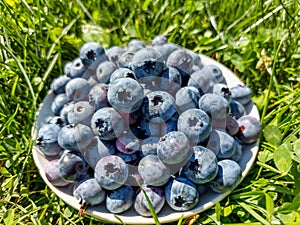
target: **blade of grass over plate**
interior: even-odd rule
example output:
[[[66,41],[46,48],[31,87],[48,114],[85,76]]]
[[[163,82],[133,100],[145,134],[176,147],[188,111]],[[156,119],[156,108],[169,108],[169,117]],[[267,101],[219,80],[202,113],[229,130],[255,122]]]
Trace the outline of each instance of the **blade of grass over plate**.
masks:
[[[138,180],[137,178],[136,181],[140,189],[143,193],[145,197],[147,202],[152,216],[156,225],[160,225],[162,223],[160,223],[157,215],[154,208],[152,203],[146,192],[142,187],[139,181]]]

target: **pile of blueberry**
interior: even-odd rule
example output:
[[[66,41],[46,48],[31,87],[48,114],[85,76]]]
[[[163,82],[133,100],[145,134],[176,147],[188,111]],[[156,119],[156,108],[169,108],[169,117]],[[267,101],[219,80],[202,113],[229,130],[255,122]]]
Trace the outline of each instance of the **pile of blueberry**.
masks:
[[[170,42],[163,35],[158,35],[147,45],[141,40],[131,40],[126,47],[115,46],[105,50],[100,44],[92,42],[84,44],[80,50],[79,57],[65,65],[64,74],[54,79],[51,85],[51,92],[55,96],[51,106],[51,118],[39,128],[36,141],[36,145],[43,154],[51,159],[45,169],[47,179],[55,186],[59,187],[73,185],[73,194],[82,206],[81,213],[88,207],[103,203],[110,213],[122,213],[133,207],[139,215],[147,217],[151,216],[149,205],[141,188],[145,191],[158,214],[166,203],[176,211],[186,211],[194,208],[203,194],[209,189],[219,194],[231,191],[240,181],[242,172],[238,163],[246,145],[254,143],[258,140],[261,129],[259,121],[253,116],[247,115],[246,106],[252,103],[250,87],[242,85],[228,86],[220,68],[214,64],[204,65],[199,55],[189,50]]]

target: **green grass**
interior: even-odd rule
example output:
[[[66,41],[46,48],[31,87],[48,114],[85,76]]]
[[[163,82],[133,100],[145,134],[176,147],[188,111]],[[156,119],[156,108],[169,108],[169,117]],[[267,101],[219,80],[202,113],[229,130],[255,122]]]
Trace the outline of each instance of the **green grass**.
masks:
[[[77,57],[80,46],[85,42],[94,40],[102,44],[105,48],[115,45],[125,45],[130,39],[137,38],[150,41],[156,34],[163,34],[171,41],[198,52],[212,57],[224,64],[238,75],[253,90],[253,97],[260,111],[263,132],[260,143],[258,158],[246,179],[229,196],[212,208],[200,214],[195,224],[300,224],[300,166],[300,93],[300,25],[300,2],[295,0],[253,1],[214,0],[210,1],[177,1],[173,0],[155,1],[118,1],[114,0],[90,1],[19,0],[0,0],[0,159],[0,224],[109,224],[89,216],[77,217],[77,211],[64,203],[47,187],[39,175],[31,154],[33,143],[31,132],[38,106],[46,94],[53,78],[61,74],[65,63]]]

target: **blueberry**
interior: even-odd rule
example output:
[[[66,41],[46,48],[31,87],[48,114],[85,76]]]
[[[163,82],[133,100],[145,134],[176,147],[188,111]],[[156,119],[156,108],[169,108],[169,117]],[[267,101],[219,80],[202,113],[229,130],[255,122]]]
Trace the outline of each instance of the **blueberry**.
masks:
[[[70,72],[72,65],[72,61],[65,63],[64,67],[63,68],[64,75],[70,76]]]
[[[89,95],[89,103],[93,106],[94,110],[95,111],[96,111],[101,108],[106,107],[110,106],[109,105],[108,98],[107,100],[108,85],[103,83],[98,83],[91,88],[88,97]]]
[[[207,183],[211,181],[216,177],[218,170],[218,161],[216,155],[210,150],[209,149],[202,146],[195,146],[191,149],[193,150],[193,154],[190,158],[188,162],[185,164],[181,171],[181,175],[182,174],[186,177],[193,182],[197,184],[203,184]]]
[[[137,46],[141,46],[146,47],[145,43],[144,42],[144,41],[137,39],[132,39],[128,42],[127,47],[134,46],[134,45]]]
[[[119,151],[124,153],[127,154],[131,154],[140,150],[140,143],[138,139],[133,135],[131,133],[125,132],[124,133],[117,137],[116,143],[116,147]]]
[[[207,93],[200,97],[198,104],[199,104],[199,108],[208,114],[212,120],[220,120],[225,119],[229,112],[229,102],[223,97],[219,95],[210,93]]]
[[[182,49],[178,49],[178,50],[173,51],[169,56],[167,60],[166,65],[170,67],[171,66],[176,68],[181,73],[182,77],[182,84],[184,85],[186,84],[193,67],[193,57],[189,54],[187,50]]]
[[[152,43],[152,46],[159,46],[163,45],[167,43],[167,38],[163,35],[159,35],[155,36],[151,43]]]
[[[164,63],[163,58],[159,52],[152,48],[143,48],[135,53],[133,56],[131,63],[131,67],[135,74],[138,79],[143,77],[154,76],[159,76],[162,71],[164,67]]]
[[[200,67],[198,68],[202,68],[203,66],[203,64],[202,64],[200,55],[195,52],[191,51],[192,50],[187,50],[190,55],[191,55],[193,59],[193,63],[194,65]]]
[[[136,111],[129,113],[119,112],[121,116],[122,116],[125,121],[126,124],[132,125],[136,124],[139,119],[140,119],[141,115],[141,110],[136,110]]]
[[[55,159],[48,162],[45,167],[45,174],[49,182],[53,185],[57,187],[62,187],[67,185],[71,182],[69,182],[61,178],[59,171],[58,164],[59,159]]]
[[[97,162],[94,172],[94,176],[99,184],[104,188],[108,190],[114,190],[122,186],[125,182],[128,176],[128,167],[124,160],[119,157],[115,155],[110,155],[102,158]]]
[[[136,39],[132,39],[132,41],[131,39],[127,45],[127,50],[131,52],[137,52],[137,51],[146,47],[145,43],[143,41]]]
[[[180,46],[173,43],[168,43],[161,45],[152,47],[156,50],[163,56],[164,62],[167,62],[167,60],[170,54],[176,50],[182,49],[181,48]]]
[[[120,68],[124,67],[122,68],[130,68],[130,67],[134,53],[135,52],[131,52],[127,51],[123,53],[119,59],[117,63],[118,67]]]
[[[160,86],[160,79],[159,77],[155,77],[159,79],[152,79],[154,77],[149,78],[153,80],[155,81],[153,83],[147,82],[141,83],[141,79],[139,79],[139,83],[140,82],[144,89],[144,94],[145,96],[149,94],[154,91],[163,91]],[[158,84],[156,81],[159,81],[159,82]]]
[[[61,128],[66,125],[67,121],[65,120],[66,119],[60,116],[52,116],[54,117],[50,117],[50,118],[47,122],[47,123],[52,124],[54,124]]]
[[[86,78],[88,81],[88,82],[90,85],[92,87],[98,84],[99,83],[97,78],[96,75],[97,74],[91,74],[90,76]]]
[[[215,83],[213,86],[213,91],[211,91],[215,94],[223,96],[229,103],[231,100],[231,93],[227,85],[222,83]]]
[[[152,119],[156,117],[159,117],[166,121],[172,117],[176,112],[177,110],[175,105],[175,101],[174,97],[169,94],[168,92],[162,91],[153,91],[146,95],[145,99],[144,99],[142,107],[142,111],[144,115],[144,118],[150,121]]]
[[[205,67],[210,74],[213,75],[214,79],[214,82],[217,83],[227,84],[227,83],[224,76],[223,77],[223,73],[222,71],[217,65],[209,64],[205,66]]]
[[[138,171],[138,167],[134,164],[127,164],[128,166],[128,177],[125,183],[125,184],[129,185],[135,189],[141,184],[145,183],[144,182]]]
[[[62,148],[70,150],[78,151],[83,149],[87,147],[91,142],[92,136],[93,138],[93,133],[89,126],[83,124],[77,123],[73,124],[70,124],[65,126],[59,131],[57,141],[58,139],[58,143]]]
[[[202,95],[206,93],[211,93],[213,90],[214,82],[214,78],[210,73],[206,71],[205,67],[204,66],[201,70],[197,70],[190,75],[187,85],[190,86],[197,88]]]
[[[116,65],[122,55],[123,54],[127,51],[126,50],[118,46],[113,46],[109,48],[106,51],[106,53],[108,60],[114,62]]]
[[[103,83],[108,83],[110,79],[111,74],[117,69],[117,68],[116,64],[110,61],[105,61],[101,63],[100,63],[97,68],[96,71],[96,75],[98,82]]]
[[[230,115],[229,114],[226,118],[226,130],[231,136],[235,136],[239,130],[239,125],[236,119]]]
[[[65,93],[65,87],[67,83],[71,80],[71,78],[65,75],[62,75],[58,77],[53,80],[50,86],[50,88],[53,92],[53,93],[57,95],[57,94],[61,94]]]
[[[242,156],[242,152],[243,148],[241,143],[237,140],[235,140],[235,145],[236,145],[234,154],[232,155],[230,159],[231,159],[236,162],[240,162],[238,161],[240,160]]]
[[[143,45],[137,45],[139,44],[135,45],[127,46],[127,51],[134,53],[146,47]]]
[[[72,110],[75,104],[75,103],[76,102],[72,101],[70,102],[69,102],[65,104],[64,105],[60,111],[59,115],[65,122],[66,120],[66,124],[70,123],[69,122],[67,117],[69,112]]]
[[[82,78],[73,78],[73,79],[69,81],[66,85],[65,90],[66,96],[72,101],[78,101],[87,100],[88,98],[88,94],[91,88],[90,84],[89,83],[86,79]]]
[[[101,140],[98,136],[94,136],[92,139],[90,144],[85,148],[81,150],[82,155],[83,153],[84,158],[89,165],[90,167],[94,169],[98,161],[102,158],[106,156],[115,154],[115,146],[113,142]]]
[[[91,120],[91,127],[95,135],[97,135],[103,140],[114,140],[119,135],[123,132],[125,126],[124,124],[124,120],[122,117],[114,108],[110,107],[103,107],[96,111],[93,116]]]
[[[90,126],[91,122],[91,119],[94,113],[94,109],[92,105],[87,101],[78,101],[80,102],[76,102],[70,111],[67,116],[69,123],[80,123],[85,125]]]
[[[73,60],[69,70],[69,77],[72,78],[78,78],[83,77],[84,74],[87,68],[85,66],[82,62],[83,61],[79,58],[77,58]]]
[[[79,199],[79,203],[81,206],[79,213],[79,215],[83,214],[87,207],[101,204],[105,199],[105,191],[98,183],[95,178],[90,178],[79,181],[74,187],[73,194],[73,195],[78,201]]]
[[[135,80],[131,78],[120,78],[113,81],[115,82],[110,83],[108,90],[108,100],[111,105],[117,110],[122,112],[129,113],[133,112],[137,110],[141,107],[143,100],[144,96],[144,92],[142,86]]]
[[[150,120],[150,121],[143,118],[140,121],[138,124],[138,129],[139,127],[140,132],[142,132],[145,137],[151,137],[149,136],[159,137],[164,135],[166,130],[165,128],[164,130],[165,124],[165,123],[163,119],[159,117],[156,117]]]
[[[163,136],[165,131],[164,127],[165,123],[160,117],[155,117],[157,118],[154,118],[149,121],[144,118],[141,119],[136,125],[136,129],[138,130],[137,137],[144,139],[150,137],[159,137]]]
[[[198,102],[201,96],[199,91],[195,87],[189,86],[185,86],[178,90],[178,91],[176,94],[175,99],[176,105],[179,111],[179,112],[183,112],[189,109],[196,108],[198,107]]]
[[[226,132],[222,130],[214,129],[211,133],[207,144],[207,148],[208,148],[211,150],[217,155],[218,159],[221,159],[228,158],[232,157],[235,152],[236,149],[235,140],[231,135]]]
[[[243,116],[246,115],[246,110],[244,106],[242,104],[237,101],[232,99],[230,102],[229,107],[230,105],[230,115],[236,119],[238,119]]]
[[[184,133],[180,131],[172,131],[160,138],[160,140],[157,145],[157,154],[160,160],[165,163],[170,164],[176,164],[182,162],[186,157],[186,156],[189,152],[189,148],[190,148],[188,139]]]
[[[202,69],[203,68],[194,64],[192,69],[191,74],[193,74],[193,73]]]
[[[237,101],[243,105],[245,105],[252,101],[252,95],[251,90],[248,86],[244,85],[236,85],[232,87],[231,86],[230,90],[232,98],[232,99]]]
[[[127,132],[131,132],[134,136],[142,140],[149,137],[150,136],[146,136],[145,133],[145,131],[141,130],[138,124],[133,124],[135,125],[132,125],[126,128],[126,129],[128,128]]]
[[[157,155],[147,155],[141,159],[138,165],[138,171],[142,178],[145,184],[151,185],[154,186],[160,186],[164,184],[169,180],[170,176],[170,169],[161,161]]]
[[[208,186],[215,192],[219,193],[223,193],[231,191],[238,185],[241,179],[242,173],[239,164],[232,160],[228,159],[224,159],[224,160],[219,161],[218,165],[219,165],[218,173],[214,180],[208,183]]]
[[[83,45],[80,50],[80,58],[85,66],[87,67],[91,67],[95,68],[102,62],[107,60],[106,54],[104,49],[99,43],[93,42],[88,42]]]
[[[168,92],[172,94],[175,94],[181,87],[182,82],[182,78],[180,72],[174,67],[167,67],[162,71],[161,75],[161,79],[160,86],[162,89],[163,90]]]
[[[143,77],[138,79],[138,81],[142,86],[144,90],[144,94],[146,95],[151,92],[156,91],[163,91],[163,88],[161,87],[162,79],[161,77],[155,76],[146,76],[148,77]],[[167,82],[169,82],[168,80]],[[176,87],[175,88],[176,90]]]
[[[179,131],[182,131],[187,136],[189,140],[191,145],[199,144],[200,143],[206,140],[209,136],[212,129],[212,126],[211,121],[209,117],[203,110],[197,109],[189,109],[181,114],[178,119],[177,127]]]
[[[128,166],[130,165],[134,166],[138,165],[138,163],[140,159],[140,154],[139,156],[138,152],[134,152],[130,154],[127,154],[122,152],[118,150],[116,150],[115,155],[121,158]]]
[[[134,203],[134,208],[137,213],[142,216],[146,217],[150,217],[152,216],[149,205],[145,196],[145,193],[148,197],[153,207],[156,214],[158,214],[162,209],[165,203],[165,198],[164,193],[162,189],[158,187],[154,187],[145,185],[142,185],[142,189],[146,192],[144,193],[144,192],[140,190],[137,194]]]
[[[59,94],[55,96],[53,101],[51,105],[51,110],[54,115],[59,115],[60,113],[60,112],[64,106],[66,104],[70,102],[69,98],[65,95],[67,94],[61,93],[63,94]]]
[[[61,177],[65,180],[71,182],[80,181],[78,180],[82,179],[87,176],[89,167],[82,154],[78,151],[76,151],[64,150],[62,155],[60,156],[58,164],[59,171],[60,177]]]
[[[198,193],[196,185],[186,178],[182,177],[178,177],[171,179],[168,183],[165,188],[166,201],[170,207],[176,211],[185,211],[190,210],[195,207],[199,200],[199,193]]]
[[[239,140],[246,144],[250,144],[255,142],[259,139],[261,131],[261,126],[259,120],[253,116],[249,115],[245,115],[241,117],[237,120],[237,121],[239,125],[239,131],[236,136]]]
[[[110,79],[110,83],[111,83],[115,80],[119,78],[131,78],[135,80],[136,80],[136,77],[134,73],[131,69],[127,68],[119,68],[117,69],[111,74]]]
[[[107,195],[106,200],[106,207],[109,212],[119,214],[117,213],[122,213],[126,211],[132,206],[134,197],[134,192],[131,186],[127,185],[124,185],[119,188],[115,190],[110,191]]]
[[[158,137],[149,137],[141,141],[141,145],[140,152],[139,152],[142,158],[148,155],[157,155],[157,145],[159,141],[160,138]]]
[[[58,126],[54,124],[45,124],[43,125],[42,125],[38,132],[37,138],[36,140],[36,144],[39,149],[44,155],[49,156],[54,156],[58,155],[61,151],[62,149],[58,143],[58,135],[60,131],[61,128]]]
[[[189,160],[191,157],[193,153],[193,151],[191,147],[187,150],[189,151],[185,154],[185,156],[179,163],[173,164],[169,164],[165,163],[165,164],[170,170],[170,174],[174,176],[178,176],[179,175],[182,168]]]
[[[162,129],[162,135],[164,135],[172,131],[176,131],[177,130],[178,116],[174,116],[172,117],[163,124]]]

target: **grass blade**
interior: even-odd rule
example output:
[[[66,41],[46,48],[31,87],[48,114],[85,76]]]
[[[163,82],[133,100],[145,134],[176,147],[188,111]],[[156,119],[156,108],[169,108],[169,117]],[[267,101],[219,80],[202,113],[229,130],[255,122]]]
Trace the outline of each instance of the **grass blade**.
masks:
[[[50,48],[49,52],[47,54],[47,60],[49,60],[53,52],[55,47],[62,37],[67,34],[72,27],[80,17],[80,16],[81,15],[77,16],[78,17],[74,19],[64,28],[59,36],[54,42]]]
[[[126,225],[121,219],[119,216],[115,215],[114,216],[122,225]]]
[[[77,4],[81,7],[83,11],[94,24],[98,24],[97,23],[89,12],[88,10],[80,0],[76,0]]]
[[[138,184],[138,185],[143,193],[145,197],[147,202],[152,216],[154,220],[156,225],[161,225],[161,224],[158,219],[158,217],[153,206],[151,201],[146,192],[142,187],[137,178],[136,181]]]
[[[25,70],[22,64],[18,59],[13,53],[13,52],[1,43],[2,48],[4,48],[4,50],[8,52],[13,58],[17,64],[20,70],[23,75],[28,87],[33,100],[33,104],[35,110],[36,108],[36,100],[35,93],[30,80],[28,75]]]
[[[38,87],[38,90],[36,96],[38,97],[40,92],[41,92],[44,87],[45,83],[57,61],[60,54],[58,53],[57,52],[51,61],[42,78],[42,80]]]
[[[251,208],[248,204],[241,202],[237,202],[240,206],[244,208],[247,212],[249,212],[252,216],[263,224],[266,225],[270,225],[270,223],[261,216]]]
[[[266,209],[266,210],[268,214],[268,220],[270,221],[273,215],[274,209],[274,202],[271,196],[267,193],[265,193]]]
[[[249,27],[244,31],[241,33],[248,33],[253,29],[258,26],[266,20],[282,9],[283,9],[283,6],[281,5],[277,7],[270,12],[266,15],[257,21]]]

